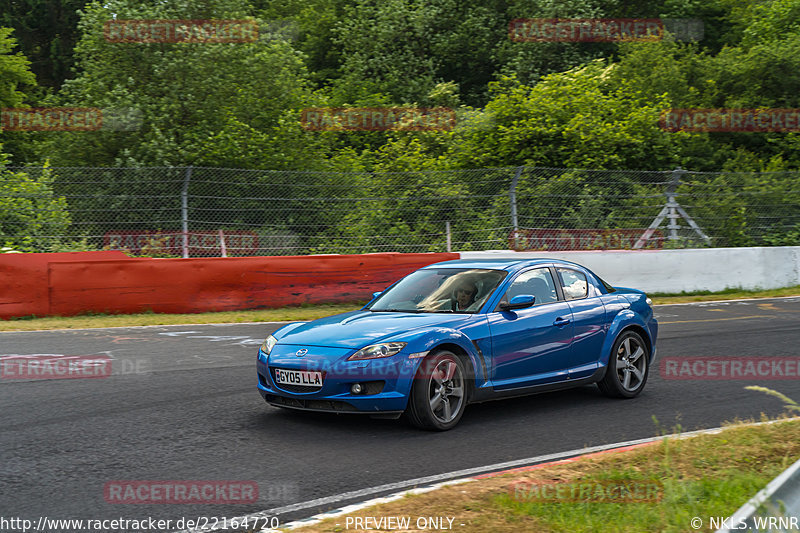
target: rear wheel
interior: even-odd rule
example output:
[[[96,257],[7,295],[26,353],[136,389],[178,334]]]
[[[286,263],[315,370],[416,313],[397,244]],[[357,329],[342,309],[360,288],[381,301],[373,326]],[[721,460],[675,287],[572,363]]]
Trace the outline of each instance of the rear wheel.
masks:
[[[407,415],[412,424],[423,429],[444,431],[452,428],[457,424],[464,412],[467,397],[464,364],[460,358],[450,351],[442,350],[430,355],[425,359],[415,377],[411,390]]]
[[[647,346],[640,335],[633,331],[625,331],[615,341],[604,378],[597,385],[606,396],[621,398],[632,398],[638,395],[643,389],[647,380],[649,368],[649,351]]]

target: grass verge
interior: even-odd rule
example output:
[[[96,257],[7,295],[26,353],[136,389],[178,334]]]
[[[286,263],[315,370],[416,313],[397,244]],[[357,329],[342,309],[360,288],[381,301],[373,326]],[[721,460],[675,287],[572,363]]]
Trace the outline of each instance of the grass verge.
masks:
[[[606,531],[639,533],[643,531],[676,532],[715,530],[711,518],[720,519],[728,517],[798,458],[800,454],[800,420],[785,420],[771,424],[752,426],[733,424],[719,434],[680,439],[671,438],[629,451],[608,453],[588,457],[577,461],[512,473],[442,488],[425,494],[411,495],[349,515],[332,518],[292,532],[339,532],[382,531],[386,529],[364,527],[384,517],[410,517],[410,526],[406,531],[422,530],[417,523],[419,518],[443,517],[445,526],[452,518],[452,529],[461,532],[587,532]],[[657,486],[654,501],[608,501],[609,488],[638,485]],[[536,495],[554,495],[560,485],[565,496],[550,502],[540,502]],[[606,491],[573,492],[572,487],[604,487]],[[692,519],[701,520],[701,528],[692,528]],[[537,491],[542,487],[551,487],[548,493]]]
[[[363,306],[365,302],[354,302],[349,304],[323,304],[284,308],[189,314],[173,314],[151,313],[121,315],[97,313],[70,317],[23,317],[10,320],[0,320],[0,331],[23,331],[134,326],[184,324],[195,324],[310,320],[357,309]],[[700,291],[689,293],[672,294],[652,293],[651,297],[655,305],[731,299],[800,296],[800,285],[780,289],[753,291],[730,289],[719,292]]]
[[[707,291],[683,292],[678,294],[666,293],[647,293],[656,305],[705,301],[742,299],[753,298],[762,298],[796,296],[800,295],[800,285],[783,288],[766,290],[754,290],[726,289],[722,291],[715,292]]]
[[[189,314],[171,314],[153,313],[131,314],[93,314],[68,317],[25,317],[9,320],[0,320],[0,331],[26,331],[56,329],[70,329],[179,324],[197,324],[288,321],[311,320],[360,308],[365,303],[353,303],[351,304],[325,304],[274,309],[251,310]]]

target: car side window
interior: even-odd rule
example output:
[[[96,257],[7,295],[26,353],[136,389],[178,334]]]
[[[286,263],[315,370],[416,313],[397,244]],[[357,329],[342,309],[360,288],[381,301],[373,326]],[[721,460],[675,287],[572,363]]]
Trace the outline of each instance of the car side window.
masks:
[[[558,301],[558,297],[553,279],[548,268],[538,268],[523,273],[515,279],[502,298],[500,303],[506,303],[516,296],[524,294],[535,296],[535,301],[534,305],[539,305]]]
[[[586,276],[582,273],[575,270],[564,268],[557,268],[558,274],[561,280],[564,296],[566,300],[573,300],[585,298],[588,294],[588,286]]]

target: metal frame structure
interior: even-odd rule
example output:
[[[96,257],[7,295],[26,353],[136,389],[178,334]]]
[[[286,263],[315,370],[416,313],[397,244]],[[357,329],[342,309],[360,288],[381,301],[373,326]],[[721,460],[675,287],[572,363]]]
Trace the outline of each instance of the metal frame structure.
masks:
[[[676,200],[676,190],[681,181],[681,178],[687,171],[678,167],[672,171],[672,178],[666,189],[667,202],[648,228],[644,232],[634,245],[632,249],[640,249],[644,247],[653,234],[661,225],[665,219],[669,219],[669,223],[666,227],[669,231],[668,240],[679,240],[678,230],[682,227],[678,222],[678,218],[683,218],[692,230],[710,246],[711,240],[709,236],[705,234],[693,219]]]

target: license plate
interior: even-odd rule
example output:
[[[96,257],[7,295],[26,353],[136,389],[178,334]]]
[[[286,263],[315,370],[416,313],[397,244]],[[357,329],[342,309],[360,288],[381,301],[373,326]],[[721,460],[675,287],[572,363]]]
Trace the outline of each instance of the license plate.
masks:
[[[301,386],[314,387],[321,387],[323,379],[322,377],[322,373],[317,371],[302,371],[275,369],[275,379],[276,383],[280,384]]]

